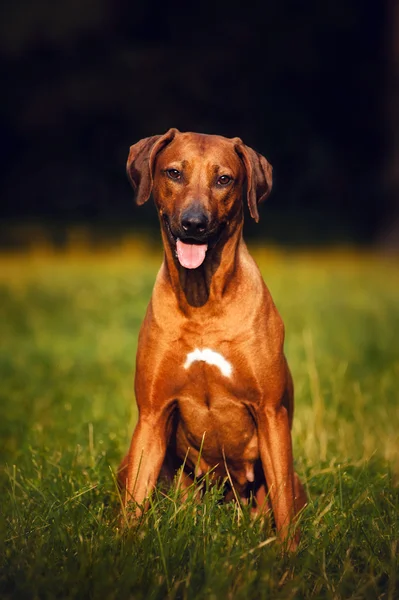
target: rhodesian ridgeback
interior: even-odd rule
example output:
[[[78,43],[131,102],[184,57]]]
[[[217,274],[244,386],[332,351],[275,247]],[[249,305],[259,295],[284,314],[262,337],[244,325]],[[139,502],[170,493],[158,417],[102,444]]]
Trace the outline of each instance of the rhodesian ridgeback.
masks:
[[[138,517],[144,509],[161,471],[173,477],[183,464],[180,482],[187,487],[199,476],[211,472],[214,480],[226,480],[226,498],[252,502],[256,510],[263,512],[272,507],[277,534],[294,550],[299,540],[298,531],[291,533],[295,517],[306,503],[306,495],[293,466],[291,431],[293,415],[293,383],[283,350],[284,325],[258,269],[243,240],[243,198],[245,194],[251,217],[258,221],[258,204],[268,197],[272,186],[272,168],[265,158],[236,138],[181,132],[171,128],[166,134],[146,138],[131,146],[127,164],[127,174],[135,191],[137,204],[142,205],[152,194],[158,211],[164,248],[164,260],[156,279],[152,296],[139,336],[135,383],[135,392],[139,416],[128,453],[120,466],[119,479],[125,503],[133,501],[134,513]]]

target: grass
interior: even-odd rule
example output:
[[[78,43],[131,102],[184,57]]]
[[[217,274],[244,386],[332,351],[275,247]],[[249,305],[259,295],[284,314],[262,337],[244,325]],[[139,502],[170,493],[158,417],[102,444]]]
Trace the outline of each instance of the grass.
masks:
[[[296,386],[296,411],[293,434],[296,465],[311,499],[301,521],[302,539],[299,551],[290,557],[282,552],[269,525],[251,520],[245,508],[220,504],[220,490],[208,488],[200,505],[191,499],[183,506],[174,491],[157,490],[140,527],[127,530],[119,528],[117,494],[113,473],[128,444],[137,415],[133,395],[133,372],[137,335],[160,258],[138,248],[133,251],[75,255],[21,255],[0,258],[1,330],[1,386],[0,409],[1,468],[0,543],[0,598],[132,598],[137,599],[196,598],[381,598],[393,600],[399,596],[399,407],[398,398],[399,352],[399,292],[398,265],[386,259],[350,253],[311,255],[257,250],[255,254],[286,324],[286,350]]]

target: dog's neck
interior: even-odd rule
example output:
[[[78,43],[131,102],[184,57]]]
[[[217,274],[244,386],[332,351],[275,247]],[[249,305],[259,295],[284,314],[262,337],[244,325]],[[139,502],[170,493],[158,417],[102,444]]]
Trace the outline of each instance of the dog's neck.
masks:
[[[242,236],[243,221],[236,225],[233,233],[225,231],[216,245],[208,250],[203,264],[195,269],[186,269],[180,265],[174,251],[169,244],[163,230],[162,234],[165,251],[165,258],[164,262],[165,274],[169,281],[182,311],[186,313],[192,308],[204,307],[211,298],[213,302],[222,299],[230,290],[230,283],[237,274],[239,266],[239,253],[240,247],[245,245]]]

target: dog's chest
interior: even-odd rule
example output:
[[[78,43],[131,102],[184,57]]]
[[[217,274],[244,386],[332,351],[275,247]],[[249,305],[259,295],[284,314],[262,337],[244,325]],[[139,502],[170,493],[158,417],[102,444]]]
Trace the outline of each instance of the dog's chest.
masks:
[[[207,345],[202,343],[185,346],[184,350],[175,354],[173,363],[174,367],[169,381],[177,400],[183,396],[195,399],[196,403],[201,404],[209,408],[213,405],[215,397],[229,397],[239,401],[244,399],[246,402],[257,401],[259,393],[256,377],[251,363],[244,352],[235,344],[223,340],[223,342]]]
[[[188,373],[196,363],[202,363],[209,366],[216,367],[219,374],[226,378],[231,379],[233,372],[233,365],[222,353],[207,347],[202,348],[196,347],[195,349],[187,353],[183,367]],[[207,376],[209,377],[211,373]]]
[[[228,352],[228,348],[196,347],[184,354],[179,368],[176,372],[174,379],[174,394],[177,405],[180,420],[191,444],[200,446],[204,431],[208,432],[207,446],[230,446],[230,440],[233,447],[237,448],[237,444],[245,446],[253,434],[254,422],[248,407],[250,400],[256,396],[256,390],[252,378],[248,376],[248,372],[244,361],[240,361],[238,353]]]

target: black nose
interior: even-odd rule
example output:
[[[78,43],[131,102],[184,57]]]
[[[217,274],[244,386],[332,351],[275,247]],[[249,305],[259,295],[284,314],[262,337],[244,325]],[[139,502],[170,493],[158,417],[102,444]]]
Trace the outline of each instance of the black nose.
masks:
[[[206,232],[207,227],[209,221],[207,215],[200,209],[194,208],[190,208],[184,212],[181,218],[181,222],[182,228],[187,236],[197,236],[201,235]]]

